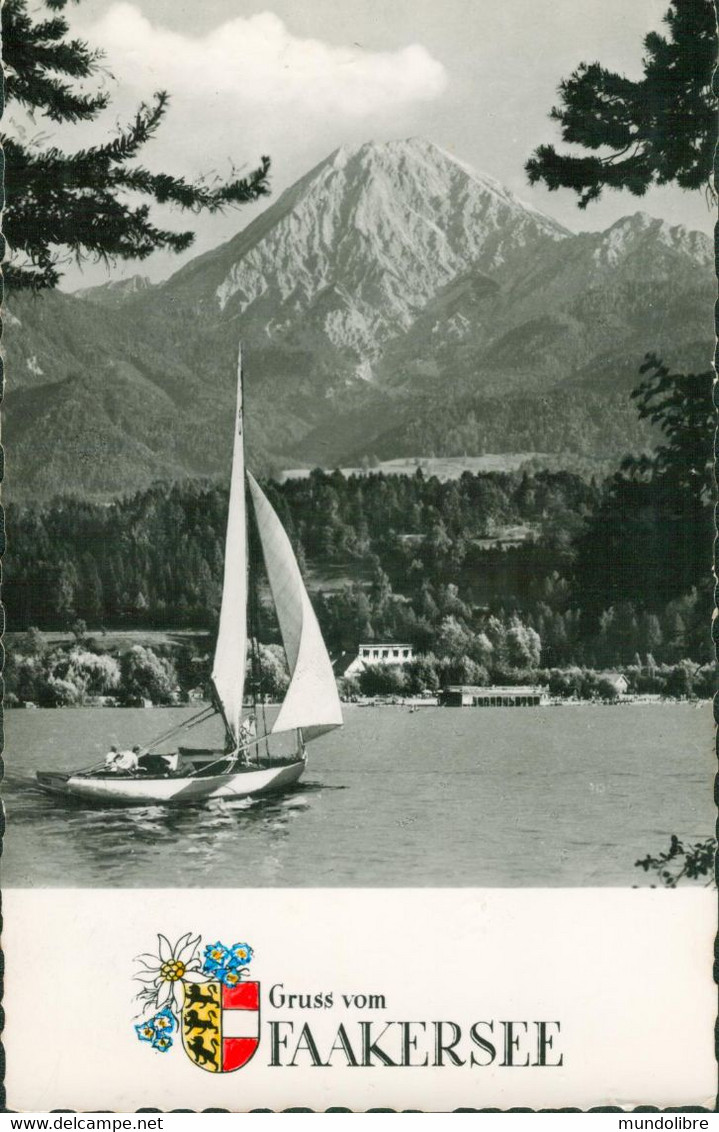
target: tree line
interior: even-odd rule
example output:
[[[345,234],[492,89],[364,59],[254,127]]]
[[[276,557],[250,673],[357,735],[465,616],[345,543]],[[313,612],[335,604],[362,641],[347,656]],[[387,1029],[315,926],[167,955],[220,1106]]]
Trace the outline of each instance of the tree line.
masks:
[[[42,707],[176,705],[211,697],[212,640],[206,636],[180,642],[117,645],[88,635],[83,622],[76,622],[72,640],[51,644],[36,627],[16,636],[4,670],[6,707],[30,703]],[[343,675],[344,665],[338,665],[338,689],[345,700],[373,697],[391,698],[435,695],[450,684],[543,685],[555,699],[613,702],[620,697],[615,675],[586,667],[543,668],[534,663],[522,668],[523,660],[537,661],[539,641],[537,635],[516,621],[510,631],[520,648],[514,664],[493,662],[483,665],[464,652],[444,655],[422,654],[402,665],[374,664],[353,675]],[[714,690],[715,667],[684,660],[672,665],[658,664],[650,654],[646,660],[622,667],[629,694],[681,698],[709,698]],[[259,662],[253,669],[253,685],[260,700],[279,701],[289,685],[289,673],[281,645],[255,642],[252,649]],[[535,650],[533,658],[524,649]]]
[[[632,664],[674,664],[686,658],[700,664],[710,659],[708,555],[711,509],[699,493],[686,503],[687,491],[640,472],[624,471],[603,484],[564,472],[467,473],[448,483],[423,474],[346,476],[314,470],[305,478],[264,485],[293,544],[331,653],[354,650],[361,639],[407,640],[419,653],[467,660],[489,671],[579,665],[601,668]],[[67,630],[79,617],[94,631],[123,628],[193,628],[213,633],[219,612],[227,505],[227,488],[210,482],[157,485],[132,497],[101,505],[64,497],[43,508],[10,504],[6,515],[13,548],[7,559],[5,599],[10,629]],[[267,643],[279,642],[267,587],[260,584],[258,634]]]
[[[151,647],[137,643],[123,647],[111,646],[87,634],[85,624],[79,620],[73,628],[72,641],[53,644],[35,627],[18,636],[8,655],[4,673],[6,707],[30,702],[42,707],[91,706],[142,706],[146,704],[169,706],[210,697],[211,652],[208,641],[198,640],[179,644],[168,642]],[[259,665],[258,693],[260,698],[272,701],[281,699],[290,681],[283,650],[276,645],[267,646],[258,642],[256,647]]]

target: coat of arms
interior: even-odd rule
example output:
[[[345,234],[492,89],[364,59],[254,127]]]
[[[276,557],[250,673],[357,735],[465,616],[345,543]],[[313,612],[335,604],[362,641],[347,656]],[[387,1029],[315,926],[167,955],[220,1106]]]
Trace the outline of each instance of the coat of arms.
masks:
[[[249,979],[249,966],[254,950],[246,943],[236,943],[228,946],[218,941],[205,947],[200,955],[201,938],[188,932],[173,946],[164,935],[158,934],[158,954],[149,953],[138,957],[139,970],[134,979],[143,985],[137,996],[142,1005],[142,1020],[134,1026],[140,1041],[149,1043],[157,1052],[167,1052],[180,1037],[187,1056],[200,1068],[213,1073],[232,1072],[244,1066],[253,1056],[259,1044],[260,1007],[259,982]]]

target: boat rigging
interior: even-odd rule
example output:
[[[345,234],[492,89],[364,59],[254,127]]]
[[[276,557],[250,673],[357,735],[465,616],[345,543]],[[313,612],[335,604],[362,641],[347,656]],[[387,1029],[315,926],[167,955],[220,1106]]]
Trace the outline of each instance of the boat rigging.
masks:
[[[70,773],[37,771],[37,783],[48,792],[102,804],[189,804],[215,798],[241,798],[285,789],[298,781],[306,766],[306,743],[342,725],[342,714],[332,666],[289,539],[271,503],[245,465],[242,364],[241,351],[238,360],[237,398],[220,616],[211,677],[212,703],[182,724],[165,732],[143,749],[145,753],[167,742],[177,731],[198,726],[217,712],[222,716],[226,738],[224,750],[181,747],[170,758],[170,768],[162,773],[119,773],[96,767]],[[254,571],[250,553],[249,511],[264,562],[290,675],[290,682],[273,724],[267,724],[259,661],[256,586],[250,587],[249,573]],[[271,737],[294,732],[295,752],[287,757],[272,758],[270,750]],[[261,718],[262,726],[257,736],[247,734],[245,699],[249,684],[255,720]],[[247,669],[248,648],[251,655],[249,680]]]

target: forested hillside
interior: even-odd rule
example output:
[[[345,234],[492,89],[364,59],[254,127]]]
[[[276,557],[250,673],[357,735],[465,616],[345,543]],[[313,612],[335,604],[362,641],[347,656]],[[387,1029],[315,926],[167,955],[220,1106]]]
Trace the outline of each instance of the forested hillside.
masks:
[[[651,483],[634,483],[620,491],[564,472],[467,474],[446,484],[417,472],[414,476],[345,476],[314,471],[307,479],[265,486],[293,542],[331,652],[355,649],[360,638],[384,637],[410,640],[419,652],[455,658],[469,679],[479,668],[495,670],[584,663],[599,666],[709,658],[708,598],[702,552],[669,557],[673,519],[657,510]],[[213,631],[218,616],[227,503],[226,490],[210,483],[163,484],[107,506],[62,499],[43,509],[11,505],[6,518],[12,535],[5,593],[9,629],[67,629],[79,617],[94,635],[118,627],[193,627]],[[278,640],[268,600],[264,593],[262,635],[267,643]]]
[[[616,461],[629,452],[650,449],[655,438],[654,430],[627,410],[627,390],[599,391],[573,383],[568,383],[540,394],[518,393],[501,398],[490,398],[478,393],[443,391],[416,401],[415,405],[406,405],[402,421],[373,438],[370,453],[365,440],[350,455],[358,463],[366,456],[388,459],[420,453],[424,456],[481,455],[498,452],[532,452],[559,453],[567,464],[575,457],[584,456]],[[355,436],[365,435],[361,426]]]

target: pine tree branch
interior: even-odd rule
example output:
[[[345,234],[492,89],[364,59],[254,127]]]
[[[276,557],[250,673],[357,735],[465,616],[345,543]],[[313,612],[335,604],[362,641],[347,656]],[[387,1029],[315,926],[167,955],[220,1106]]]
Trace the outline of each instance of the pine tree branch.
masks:
[[[88,78],[96,72],[102,53],[91,49],[80,39],[64,40],[69,26],[64,19],[58,18],[34,23],[26,12],[24,0],[7,0],[2,9],[3,58],[5,69],[6,98],[41,112],[55,121],[91,119],[107,104],[108,98],[105,94],[90,95],[75,91],[55,76],[64,74],[74,78]]]
[[[258,167],[243,177],[234,171],[228,181],[211,183],[204,178],[193,180],[151,171],[136,162],[141,149],[154,137],[170,103],[167,93],[159,90],[150,101],[141,103],[133,119],[106,142],[70,153],[53,145],[43,150],[8,137],[4,139],[6,166],[6,205],[4,229],[13,258],[5,273],[9,286],[37,290],[58,285],[63,254],[82,260],[146,259],[155,250],[185,251],[195,238],[190,230],[177,232],[158,225],[150,216],[150,204],[171,205],[186,211],[216,213],[230,206],[257,200],[269,192],[269,158],[263,157]],[[37,22],[27,14],[27,0],[6,0],[2,11],[7,97],[58,122],[92,120],[109,103],[106,93],[85,93],[63,80],[91,77],[103,56],[79,39],[67,39],[68,23],[60,16]],[[44,0],[50,10],[61,11],[71,0]],[[130,200],[134,193],[148,198],[148,203],[137,205]]]
[[[23,253],[40,272],[28,271],[25,284],[23,270],[18,267],[7,282],[37,288],[43,279],[57,281],[58,276],[48,272],[50,262],[44,254],[47,247],[67,247],[77,259],[144,259],[159,248],[181,252],[190,246],[194,238],[191,231],[175,232],[155,225],[150,218],[148,205],[132,207],[122,198],[121,190],[142,192],[156,202],[174,204],[186,210],[217,212],[232,204],[255,200],[268,192],[269,159],[264,158],[259,168],[248,176],[213,188],[141,169],[128,170],[108,164],[117,155],[104,153],[101,161],[96,151],[69,157],[56,149],[37,154],[26,150],[11,138],[5,141],[9,172],[5,233],[13,253]],[[42,226],[37,223],[38,215],[43,217]]]
[[[674,184],[693,190],[709,183],[716,137],[716,99],[711,86],[717,47],[716,18],[711,0],[670,0],[671,5],[663,19],[670,32],[668,38],[654,31],[645,37],[644,77],[636,82],[602,67],[599,63],[582,64],[559,86],[560,103],[551,109],[549,117],[559,124],[562,141],[596,153],[609,148],[611,152],[595,159],[558,153],[551,144],[538,147],[524,167],[531,183],[544,182],[550,190],[567,187],[578,195],[580,209],[599,198],[604,189],[625,189],[635,195],[643,195],[651,185]],[[620,159],[633,148],[631,158]]]
[[[44,106],[44,112],[47,117],[57,122],[67,121],[72,122],[93,120],[97,114],[108,105],[109,95],[102,93],[94,95],[82,95],[74,92],[70,86],[57,79],[44,76],[33,76],[30,80],[6,71],[5,91],[8,101],[12,100],[34,109]]]
[[[636,148],[630,156],[622,159],[617,154],[606,157],[575,157],[558,154],[552,145],[539,147],[525,167],[530,183],[544,182],[549,191],[555,191],[560,188],[572,188],[579,197],[579,208],[584,209],[601,195],[602,189],[606,187],[625,188],[636,196],[644,196],[652,181],[652,173],[642,151]]]

